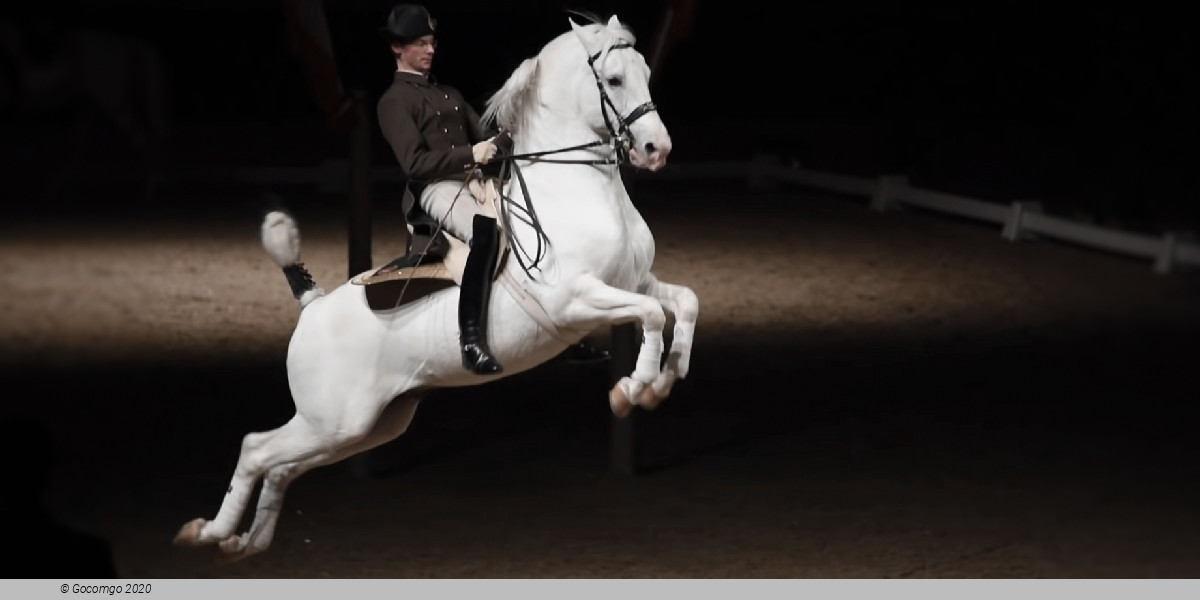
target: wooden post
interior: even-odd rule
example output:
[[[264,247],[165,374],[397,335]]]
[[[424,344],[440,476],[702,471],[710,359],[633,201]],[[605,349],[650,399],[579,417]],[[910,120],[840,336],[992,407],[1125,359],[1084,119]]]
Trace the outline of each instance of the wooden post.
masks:
[[[1165,232],[1163,239],[1163,245],[1155,259],[1153,270],[1159,274],[1170,274],[1176,266],[1176,254],[1179,243],[1179,236],[1174,232]]]
[[[349,245],[348,268],[350,276],[354,276],[372,267],[371,187],[370,174],[370,131],[365,109],[365,92],[357,89],[353,95],[356,117],[350,136],[349,187]]]
[[[638,471],[638,447],[636,441],[636,429],[639,412],[635,406],[625,418],[611,417],[610,426],[610,467],[613,473],[623,475],[636,475]],[[623,377],[630,375],[634,370],[640,337],[640,332],[636,323],[627,323],[611,327],[612,350],[610,360],[610,389]],[[648,63],[651,67],[651,85],[655,82],[655,76],[660,69],[667,41],[672,31],[675,13],[673,8],[668,4],[664,11],[661,23],[652,46]],[[634,177],[627,173],[623,178],[629,188],[633,187]],[[631,188],[630,197],[635,197]]]
[[[610,425],[610,467],[613,472],[620,475],[636,475],[638,470],[638,455],[636,441],[636,428],[638,412],[636,408],[623,418],[612,415]],[[635,366],[638,347],[637,323],[626,323],[611,327],[612,337],[612,347],[610,359],[610,388],[622,378],[632,373]]]
[[[870,208],[874,211],[880,213],[885,213],[890,211],[896,209],[898,204],[894,197],[896,191],[905,187],[908,183],[907,176],[903,175],[883,175],[878,178],[875,189],[872,195],[870,203]]]
[[[354,120],[349,137],[348,192],[348,276],[352,277],[372,267],[372,211],[370,167],[370,124],[366,110],[366,93],[356,89],[352,95]],[[371,477],[374,473],[371,463],[371,452],[367,451],[349,458],[351,473],[357,477]]]

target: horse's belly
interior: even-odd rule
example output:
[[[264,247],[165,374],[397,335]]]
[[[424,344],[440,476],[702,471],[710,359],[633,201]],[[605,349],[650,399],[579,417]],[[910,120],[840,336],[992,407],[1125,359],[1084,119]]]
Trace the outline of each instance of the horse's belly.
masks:
[[[318,376],[318,372],[335,372],[362,385],[395,393],[415,387],[452,387],[474,385],[499,377],[479,377],[462,367],[457,316],[458,293],[455,288],[437,292],[394,311],[372,311],[363,298],[363,288],[346,284],[308,307],[301,315],[289,349],[289,370],[303,378]],[[494,355],[506,368],[500,376],[508,376],[535,367],[558,354],[565,346],[540,327],[520,306],[502,284],[492,286],[488,323],[489,344]]]

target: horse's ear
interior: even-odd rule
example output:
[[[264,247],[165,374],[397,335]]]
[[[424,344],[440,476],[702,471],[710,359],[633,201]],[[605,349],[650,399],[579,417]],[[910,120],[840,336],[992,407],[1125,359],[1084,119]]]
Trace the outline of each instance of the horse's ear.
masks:
[[[574,32],[583,45],[586,51],[590,54],[592,51],[592,44],[585,29],[575,22],[572,18],[568,17],[568,20]]]
[[[618,29],[623,27],[618,19],[617,15],[613,14],[610,18],[607,25],[609,28]]]

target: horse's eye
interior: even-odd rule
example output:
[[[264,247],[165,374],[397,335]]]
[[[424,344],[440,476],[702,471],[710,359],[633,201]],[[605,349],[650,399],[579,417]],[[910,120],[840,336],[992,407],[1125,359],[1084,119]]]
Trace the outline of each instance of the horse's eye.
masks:
[[[615,87],[622,85],[622,79],[619,77],[611,77],[607,79],[608,85]]]

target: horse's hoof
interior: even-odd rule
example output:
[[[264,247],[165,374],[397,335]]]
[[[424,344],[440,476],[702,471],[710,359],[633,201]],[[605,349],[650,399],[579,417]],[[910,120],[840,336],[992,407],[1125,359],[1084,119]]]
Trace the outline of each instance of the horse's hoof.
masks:
[[[177,546],[196,547],[204,545],[200,540],[200,536],[202,529],[206,522],[204,518],[196,518],[183,525],[173,540],[173,544]]]
[[[675,373],[670,370],[665,370],[650,384],[645,387],[639,395],[637,404],[648,410],[653,410],[664,400],[669,396],[676,379]]]
[[[665,399],[666,395],[660,395],[656,393],[652,386],[648,385],[639,393],[637,404],[647,410],[653,410]]]
[[[244,552],[227,552],[219,546],[213,549],[212,562],[217,565],[227,565],[238,561],[245,557]]]
[[[245,547],[243,537],[239,535],[233,535],[221,541],[217,544],[218,549],[223,553],[229,555],[239,554]]]
[[[619,383],[614,385],[610,393],[610,407],[614,415],[619,418],[624,418],[628,416],[631,411],[633,406],[629,398],[625,393]]]

